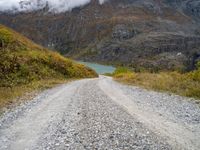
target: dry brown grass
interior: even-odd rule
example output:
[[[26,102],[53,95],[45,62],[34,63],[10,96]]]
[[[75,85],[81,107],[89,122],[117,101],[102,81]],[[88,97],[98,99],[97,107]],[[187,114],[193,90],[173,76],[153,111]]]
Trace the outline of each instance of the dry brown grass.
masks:
[[[183,74],[176,72],[171,72],[151,73],[136,73],[132,72],[120,73],[115,74],[114,77],[116,80],[127,84],[139,86],[148,89],[152,89],[158,91],[168,92],[177,94],[183,96],[198,98],[199,100],[200,96],[200,78],[199,80],[200,75],[200,71],[196,71],[192,72]]]
[[[30,98],[28,96],[32,95],[32,93],[37,93],[39,91],[46,89],[51,88],[59,84],[63,84],[64,83],[69,82],[73,79],[70,80],[56,79],[51,79],[47,80],[43,80],[30,83],[25,85],[21,85],[12,87],[0,87],[0,110],[5,107],[9,107],[10,106],[14,103],[19,103],[21,99],[19,98],[25,96],[25,100],[26,99]]]

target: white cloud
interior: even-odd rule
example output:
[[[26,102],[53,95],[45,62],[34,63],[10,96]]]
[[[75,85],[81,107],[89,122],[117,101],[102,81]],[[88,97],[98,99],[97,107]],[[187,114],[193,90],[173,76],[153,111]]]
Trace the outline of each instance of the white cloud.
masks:
[[[51,11],[61,12],[70,10],[75,7],[82,6],[90,2],[92,0],[0,0],[0,11],[4,11],[11,10],[15,9],[19,11],[34,10],[42,8],[46,5],[47,1],[50,8],[50,12]],[[105,0],[99,0],[99,3],[102,4],[103,4]]]
[[[99,3],[102,4],[107,0],[99,0]]]

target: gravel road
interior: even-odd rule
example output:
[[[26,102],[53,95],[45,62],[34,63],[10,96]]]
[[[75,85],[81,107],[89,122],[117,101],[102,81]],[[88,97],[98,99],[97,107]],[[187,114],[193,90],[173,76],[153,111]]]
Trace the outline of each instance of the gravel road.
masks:
[[[0,118],[0,150],[68,150],[98,150],[134,150],[169,150],[174,149],[196,150],[200,150],[200,106],[190,99],[178,96],[167,94],[149,91],[136,87],[123,85],[114,81],[110,77],[100,76],[100,78],[92,79],[87,79],[76,81],[56,87],[52,89],[44,91],[32,100],[4,113]]]

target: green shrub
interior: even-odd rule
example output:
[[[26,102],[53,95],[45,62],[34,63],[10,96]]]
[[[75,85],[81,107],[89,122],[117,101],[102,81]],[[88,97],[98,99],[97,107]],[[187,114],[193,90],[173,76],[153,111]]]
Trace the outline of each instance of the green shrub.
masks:
[[[8,46],[8,45],[13,43],[14,39],[13,41],[12,35],[8,30],[4,29],[0,29],[0,44],[2,48],[3,46],[3,48]]]
[[[118,67],[113,74],[115,75],[123,73],[130,73],[131,72],[128,68],[124,67]]]
[[[199,71],[200,67],[200,60],[197,64],[197,68]]]

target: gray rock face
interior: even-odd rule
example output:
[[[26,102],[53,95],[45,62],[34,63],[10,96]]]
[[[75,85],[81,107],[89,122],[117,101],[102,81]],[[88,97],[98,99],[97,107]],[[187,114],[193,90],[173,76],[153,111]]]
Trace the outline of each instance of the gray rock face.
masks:
[[[175,8],[182,11],[186,14],[191,16],[199,21],[200,19],[200,1],[198,0],[167,0],[163,1],[166,2],[164,3]]]
[[[112,37],[113,39],[122,40],[126,40],[132,38],[139,33],[137,32],[139,31],[133,30],[135,29],[130,29],[127,27],[125,26],[127,25],[119,24],[121,25],[117,25],[113,28]]]
[[[186,7],[184,11],[188,13],[189,14],[190,14],[195,17],[199,19],[200,21],[200,1],[196,1],[198,0],[194,1],[190,1],[188,2]]]
[[[129,65],[131,67],[138,68],[142,67],[154,70],[185,70],[187,65],[191,70],[196,63],[198,58],[197,54],[199,51],[200,41],[200,37],[196,37],[188,36],[180,34],[166,33],[161,33],[156,32],[148,34],[140,34],[135,37],[123,41],[117,40],[109,41],[98,44],[98,55],[86,58],[86,61],[93,61],[97,60],[100,61],[102,60],[109,63],[110,61],[117,64],[121,62],[123,64]]]

